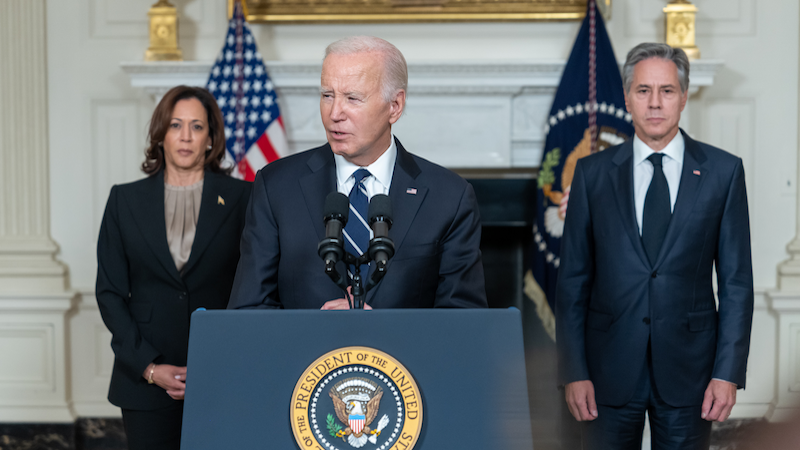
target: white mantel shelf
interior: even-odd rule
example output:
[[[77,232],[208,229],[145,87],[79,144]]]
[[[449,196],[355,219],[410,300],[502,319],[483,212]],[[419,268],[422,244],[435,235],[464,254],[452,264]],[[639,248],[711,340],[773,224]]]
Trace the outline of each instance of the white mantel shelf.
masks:
[[[564,60],[540,60],[536,61],[478,61],[410,62],[407,112],[394,130],[405,146],[421,156],[451,168],[538,168],[545,137],[544,126],[565,64]],[[325,143],[325,136],[319,119],[318,102],[321,62],[266,61],[265,65],[278,91],[280,105],[292,151],[298,151]],[[183,61],[179,62],[122,62],[120,68],[129,75],[133,87],[141,88],[157,101],[167,90],[177,85],[205,86],[214,61]],[[701,88],[713,85],[715,77],[724,64],[721,60],[697,60],[692,62],[690,94],[694,94]],[[682,126],[689,128],[688,117],[683,117]]]
[[[556,88],[566,61],[552,60],[536,61],[507,62],[483,61],[435,63],[431,62],[409,63],[409,93],[450,92],[454,94],[483,92],[488,94],[519,93],[525,88]],[[123,62],[120,67],[130,76],[132,86],[142,88],[152,95],[160,95],[170,88],[180,84],[195,86],[205,86],[214,61],[168,61],[164,62]],[[321,69],[321,62],[300,62],[266,61],[267,70],[278,89],[318,88]],[[691,63],[691,94],[700,88],[713,85],[715,75],[723,65],[722,60],[696,60]]]

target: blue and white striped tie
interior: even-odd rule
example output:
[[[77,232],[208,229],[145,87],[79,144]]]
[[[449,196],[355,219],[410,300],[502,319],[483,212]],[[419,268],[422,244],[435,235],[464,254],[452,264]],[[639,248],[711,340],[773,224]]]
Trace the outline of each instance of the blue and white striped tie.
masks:
[[[357,170],[353,175],[355,183],[349,195],[350,207],[350,217],[344,230],[344,234],[346,250],[355,255],[361,255],[367,251],[371,233],[367,220],[369,197],[363,180],[371,175],[369,171],[363,168]],[[360,269],[362,280],[368,276],[369,264],[362,264]]]

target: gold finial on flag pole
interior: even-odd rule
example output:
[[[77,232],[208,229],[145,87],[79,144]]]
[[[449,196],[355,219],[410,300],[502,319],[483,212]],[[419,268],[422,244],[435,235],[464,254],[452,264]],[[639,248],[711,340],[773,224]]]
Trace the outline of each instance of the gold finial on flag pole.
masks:
[[[246,0],[228,0],[228,19],[230,20],[233,16],[234,5],[236,2],[240,2],[242,7],[242,12],[245,18],[246,21],[249,13],[248,14],[247,4]]]
[[[182,60],[182,52],[178,46],[177,40],[178,30],[177,9],[166,0],[160,0],[152,6],[148,13],[150,26],[150,46],[146,52],[145,57],[145,61],[178,61]]]
[[[664,9],[666,24],[665,28],[666,34],[666,43],[673,47],[682,48],[691,60],[700,59],[700,52],[698,48],[695,44],[695,27],[697,7],[686,0],[672,0]]]

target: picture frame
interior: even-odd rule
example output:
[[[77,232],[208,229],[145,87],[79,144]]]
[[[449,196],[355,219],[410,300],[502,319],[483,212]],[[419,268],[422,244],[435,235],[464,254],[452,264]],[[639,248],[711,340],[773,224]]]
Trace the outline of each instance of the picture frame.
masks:
[[[251,23],[268,24],[332,23],[413,23],[436,22],[516,22],[539,21],[575,21],[582,20],[585,14],[587,0],[243,0],[246,19]],[[599,8],[607,21],[610,17],[611,0],[596,0]],[[229,0],[229,12],[232,11],[233,0]]]

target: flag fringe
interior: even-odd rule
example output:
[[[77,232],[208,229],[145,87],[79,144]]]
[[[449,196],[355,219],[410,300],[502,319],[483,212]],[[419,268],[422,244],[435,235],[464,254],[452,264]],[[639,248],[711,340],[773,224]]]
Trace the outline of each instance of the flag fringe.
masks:
[[[556,339],[555,332],[555,317],[550,307],[545,293],[536,281],[532,271],[528,270],[524,278],[524,292],[529,299],[536,305],[536,311],[545,330],[554,343]]]

